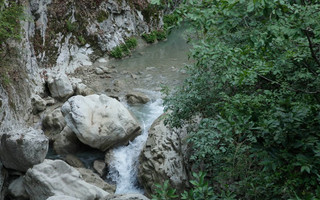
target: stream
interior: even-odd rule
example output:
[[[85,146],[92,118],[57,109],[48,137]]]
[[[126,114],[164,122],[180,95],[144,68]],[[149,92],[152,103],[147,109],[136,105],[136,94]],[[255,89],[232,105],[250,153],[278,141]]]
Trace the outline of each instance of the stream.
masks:
[[[134,106],[130,106],[128,107],[138,119],[142,127],[142,134],[136,138],[127,146],[120,147],[113,149],[113,161],[109,165],[109,170],[108,179],[112,179],[117,184],[116,194],[139,193],[143,193],[143,190],[139,186],[137,180],[137,171],[140,151],[141,152],[148,136],[148,131],[154,121],[163,113],[163,109],[160,90],[161,85],[166,85],[171,88],[178,85],[185,78],[185,74],[183,70],[184,66],[189,62],[187,54],[189,47],[186,41],[183,37],[183,29],[172,31],[166,42],[165,41],[136,50],[130,58],[119,60],[114,60],[109,64],[116,66],[116,70],[128,72],[131,76],[127,76],[123,79],[128,87],[146,94],[151,98],[151,102],[144,105]],[[139,82],[132,78],[132,74],[139,75]]]

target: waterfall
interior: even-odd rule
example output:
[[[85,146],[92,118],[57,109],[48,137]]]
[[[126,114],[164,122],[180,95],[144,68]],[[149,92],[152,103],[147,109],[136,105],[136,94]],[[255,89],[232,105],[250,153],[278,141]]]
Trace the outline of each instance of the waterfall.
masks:
[[[109,171],[108,178],[113,180],[117,184],[116,194],[139,193],[143,193],[143,190],[137,186],[137,170],[140,152],[141,152],[146,141],[148,136],[148,130],[152,124],[163,112],[162,99],[157,99],[156,101],[150,102],[144,105],[131,107],[132,112],[137,116],[142,125],[142,134],[130,142],[128,146],[124,146],[113,149],[113,159],[111,163],[109,163]]]

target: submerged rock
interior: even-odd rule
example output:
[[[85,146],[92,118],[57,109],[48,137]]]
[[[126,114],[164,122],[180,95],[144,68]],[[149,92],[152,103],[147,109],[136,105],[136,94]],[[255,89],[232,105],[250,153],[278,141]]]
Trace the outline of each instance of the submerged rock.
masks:
[[[44,160],[47,153],[48,152],[49,142],[48,138],[44,135],[42,131],[31,128],[23,128],[25,129],[14,130],[10,132],[1,135],[0,152],[0,158],[4,166],[7,168],[25,172],[34,165],[40,163]]]
[[[143,94],[139,92],[132,92],[128,94],[127,93],[126,98],[128,103],[131,104],[144,104],[149,102],[150,100],[150,98],[144,94]]]
[[[43,200],[56,195],[66,195],[83,200],[104,199],[109,193],[97,187],[86,182],[81,178],[81,174],[77,170],[70,166],[62,160],[48,160],[46,159],[43,163],[36,165],[32,168],[28,170],[24,178],[24,181],[27,193],[30,195],[30,200]]]
[[[144,187],[146,193],[150,194],[154,192],[154,184],[158,183],[162,183],[166,180],[170,180],[171,186],[176,189],[182,191],[187,184],[187,175],[184,164],[182,155],[184,151],[181,145],[181,139],[177,132],[171,129],[164,125],[163,115],[161,115],[152,125],[149,131],[148,139],[140,156],[139,172],[138,177],[140,182]]]
[[[103,95],[76,96],[72,97],[62,106],[62,110],[68,125],[78,137],[80,141],[94,148],[104,151],[112,147],[125,144],[140,134],[141,130],[137,120],[132,115],[129,110],[124,107],[120,102],[112,98],[102,94]]]

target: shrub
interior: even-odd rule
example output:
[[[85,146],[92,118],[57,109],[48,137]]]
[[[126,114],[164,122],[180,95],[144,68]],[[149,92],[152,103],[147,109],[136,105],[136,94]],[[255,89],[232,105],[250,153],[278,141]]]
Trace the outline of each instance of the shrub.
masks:
[[[77,28],[77,24],[73,22],[70,21],[72,20],[67,20],[66,23],[66,27],[69,33],[70,32],[74,32]]]
[[[101,23],[106,20],[107,20],[109,16],[108,12],[101,10],[98,12],[97,19],[97,20],[100,24]]]
[[[137,39],[133,37],[130,38],[125,41],[125,43],[129,49],[134,49],[137,45]]]
[[[123,57],[123,53],[121,48],[122,47],[118,46],[114,48],[110,53],[111,56],[115,58],[119,58],[118,59]]]
[[[142,36],[145,40],[147,43],[154,43],[156,41],[157,37],[155,33],[153,32],[152,32],[148,34],[146,33],[142,34]]]
[[[154,33],[156,36],[158,41],[161,41],[166,39],[167,37],[167,32],[163,30],[156,30],[158,31],[154,31]]]

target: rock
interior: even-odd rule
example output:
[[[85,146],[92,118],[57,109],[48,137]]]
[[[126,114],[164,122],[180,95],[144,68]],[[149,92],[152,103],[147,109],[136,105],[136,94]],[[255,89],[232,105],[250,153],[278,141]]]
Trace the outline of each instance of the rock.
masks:
[[[70,166],[62,160],[49,160],[47,159],[42,163],[34,166],[33,168],[29,169],[25,175],[24,180],[26,190],[29,195],[31,200],[41,200],[46,199],[52,196],[59,195],[65,195],[83,200],[87,200],[100,199],[107,197],[109,193],[97,187],[86,182],[81,178],[81,174],[77,170]]]
[[[73,92],[74,92],[73,89],[72,85],[69,79],[65,73],[61,73],[57,74],[50,74],[49,73],[47,82],[48,84],[49,90],[51,94],[52,97],[62,100],[72,96]]]
[[[56,195],[58,196],[52,196],[46,199],[47,200],[81,200],[79,198],[69,197],[71,196],[60,195]]]
[[[93,169],[101,176],[99,177],[103,177],[106,173],[106,163],[102,160],[95,160],[93,163]]]
[[[150,199],[141,194],[126,194],[120,195],[122,194],[118,195],[120,194],[116,195],[110,195],[106,198],[103,200],[150,200]]]
[[[81,168],[76,169],[79,171],[82,176],[83,180],[84,180],[89,183],[98,187],[110,193],[114,193],[116,189],[116,187],[115,185],[111,185],[107,183],[91,170],[89,169]]]
[[[77,96],[72,97],[62,106],[62,110],[68,125],[78,137],[80,141],[94,148],[104,151],[112,147],[125,144],[141,133],[141,129],[137,121],[125,107],[118,101],[103,94],[99,95]]]
[[[154,192],[154,183],[162,183],[166,180],[169,180],[172,187],[180,191],[184,190],[184,188],[188,183],[188,179],[183,160],[183,153],[181,153],[186,151],[181,145],[181,139],[176,131],[174,131],[165,126],[164,123],[163,114],[154,122],[149,130],[148,138],[141,154],[140,155],[140,162],[138,170],[138,177],[140,182],[144,187],[146,194],[150,194]]]
[[[113,84],[115,87],[124,88],[125,87],[125,83],[121,80],[114,80]]]
[[[49,142],[48,138],[44,135],[42,131],[31,128],[25,128],[21,129],[15,130],[5,133],[1,136],[0,153],[0,159],[5,167],[16,170],[25,172],[34,165],[40,163],[44,160],[47,153],[48,152]]]
[[[95,70],[95,72],[98,76],[99,75],[106,73],[99,67],[98,66]]]
[[[45,117],[43,119],[42,123],[44,130],[45,134],[49,137],[50,141],[51,139],[52,141],[54,136],[62,131],[66,125],[66,124],[65,120],[63,116],[60,108],[57,108],[52,111],[45,113]]]
[[[53,98],[49,96],[44,99],[46,101],[46,105],[49,106],[54,105],[56,102],[57,101]]]
[[[2,164],[0,161],[0,200],[3,200],[4,198],[5,193],[4,190],[4,184],[6,179],[8,175],[7,171],[4,169]]]
[[[70,166],[77,168],[85,168],[85,166],[83,162],[77,157],[75,155],[69,154],[67,155],[66,155],[64,159],[66,163],[67,162]]]
[[[16,200],[28,200],[30,198],[25,189],[25,187],[23,181],[23,176],[20,176],[20,177],[11,182],[8,188],[9,194],[12,197]]]
[[[33,95],[31,99],[31,103],[33,107],[33,113],[36,114],[45,110],[46,109],[46,105],[47,105],[46,101],[43,99],[38,95]]]
[[[144,94],[137,92],[132,92],[128,94],[127,93],[126,98],[128,103],[131,104],[144,104],[150,101],[150,99]]]
[[[80,141],[72,130],[67,126],[66,126],[61,133],[56,136],[53,145],[53,147],[56,153],[60,155],[71,154],[75,153],[82,149],[82,148],[84,145],[84,144],[80,142]]]
[[[86,86],[86,85],[82,83],[78,83],[77,85],[76,83],[75,94],[77,95],[81,95],[85,96],[89,95],[94,94],[94,91]]]

